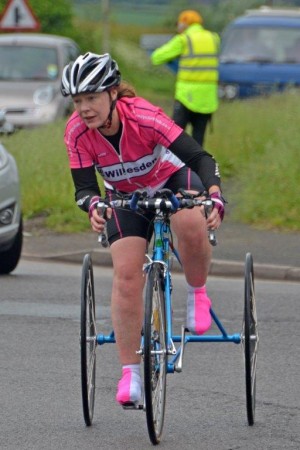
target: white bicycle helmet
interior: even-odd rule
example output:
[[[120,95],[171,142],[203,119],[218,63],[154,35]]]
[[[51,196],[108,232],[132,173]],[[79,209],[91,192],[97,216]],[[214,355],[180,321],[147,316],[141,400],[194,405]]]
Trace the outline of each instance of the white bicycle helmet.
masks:
[[[74,95],[82,93],[95,92],[102,92],[112,87],[120,84],[121,76],[117,63],[111,57],[108,53],[101,55],[91,53],[87,53],[84,55],[80,55],[75,61],[68,64],[63,70],[61,86],[61,91],[63,96]]]

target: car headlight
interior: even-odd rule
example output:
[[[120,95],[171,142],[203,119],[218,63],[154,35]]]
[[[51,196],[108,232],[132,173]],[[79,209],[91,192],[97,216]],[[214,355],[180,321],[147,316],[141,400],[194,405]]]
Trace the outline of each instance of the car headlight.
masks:
[[[3,146],[0,143],[0,170],[4,168],[7,165],[8,161],[8,155]]]
[[[13,220],[14,214],[14,205],[9,205],[11,206],[7,207],[0,211],[0,226],[6,226],[11,224]]]
[[[54,91],[53,87],[48,85],[49,86],[44,86],[39,88],[34,92],[33,96],[33,100],[35,104],[39,106],[43,106],[48,104],[53,100],[54,96]]]

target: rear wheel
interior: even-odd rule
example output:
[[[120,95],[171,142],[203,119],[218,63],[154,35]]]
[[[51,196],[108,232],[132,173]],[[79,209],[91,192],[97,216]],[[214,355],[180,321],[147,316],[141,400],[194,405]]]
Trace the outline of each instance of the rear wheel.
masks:
[[[150,268],[147,279],[145,305],[144,342],[144,379],[145,401],[148,431],[151,442],[155,445],[160,442],[164,421],[166,394],[167,357],[166,334],[166,327],[163,274],[163,270],[160,264],[154,263]]]
[[[256,305],[254,283],[253,259],[251,254],[247,252],[245,263],[245,279],[244,318],[242,337],[242,342],[244,346],[245,368],[246,394],[246,403],[248,424],[253,426],[255,417],[256,387],[256,377],[257,357],[258,345],[259,341],[257,325],[257,320]]]
[[[95,312],[95,301],[94,284],[92,260],[89,254],[86,254],[83,261],[81,287],[81,330],[80,337],[81,359],[81,377],[82,395],[83,413],[85,422],[88,427],[92,424],[94,410],[95,390],[96,362],[96,354],[97,340]]]

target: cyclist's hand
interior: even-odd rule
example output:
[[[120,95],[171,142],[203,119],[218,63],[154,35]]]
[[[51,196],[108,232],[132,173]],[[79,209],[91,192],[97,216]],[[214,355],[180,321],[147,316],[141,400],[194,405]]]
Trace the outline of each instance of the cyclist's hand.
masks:
[[[91,199],[89,207],[89,218],[91,223],[92,229],[96,232],[100,234],[104,232],[106,221],[111,218],[112,211],[110,207],[104,210],[104,214],[99,212],[98,207],[98,203],[102,201],[101,197],[95,196]]]
[[[219,228],[222,222],[219,214],[216,208],[212,210],[207,219],[207,225],[208,229],[213,230],[215,230]]]
[[[225,201],[222,196],[220,192],[219,193],[218,191],[211,194],[210,193],[210,197],[213,201],[213,208],[207,220],[207,224],[209,228],[213,230],[219,228],[224,217],[225,211],[225,207],[224,205]]]

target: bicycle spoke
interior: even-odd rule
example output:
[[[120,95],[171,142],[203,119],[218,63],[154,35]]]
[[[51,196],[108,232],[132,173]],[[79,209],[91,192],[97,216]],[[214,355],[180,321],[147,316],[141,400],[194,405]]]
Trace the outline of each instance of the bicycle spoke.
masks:
[[[96,354],[94,350],[93,351],[91,354],[89,359],[88,370],[87,377],[88,375],[88,385],[90,385],[92,381],[93,371],[94,366],[96,357]]]

